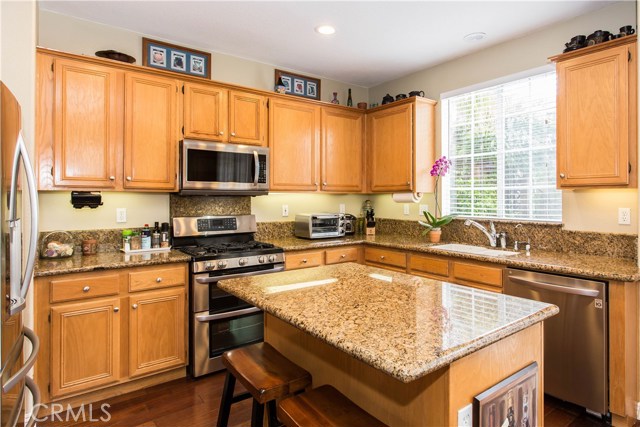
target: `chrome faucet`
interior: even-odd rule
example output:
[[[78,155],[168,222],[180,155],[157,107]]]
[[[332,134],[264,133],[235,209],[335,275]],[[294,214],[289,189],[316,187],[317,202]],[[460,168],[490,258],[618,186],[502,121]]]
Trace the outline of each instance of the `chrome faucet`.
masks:
[[[465,226],[469,226],[472,225],[476,227],[488,237],[491,247],[496,247],[496,244],[498,235],[493,222],[489,220],[489,224],[490,232],[484,226],[473,220],[467,219],[464,223]]]

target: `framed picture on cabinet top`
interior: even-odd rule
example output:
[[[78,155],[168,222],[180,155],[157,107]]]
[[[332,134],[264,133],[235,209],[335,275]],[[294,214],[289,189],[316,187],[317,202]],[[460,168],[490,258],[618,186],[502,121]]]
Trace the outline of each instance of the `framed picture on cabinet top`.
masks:
[[[286,94],[298,96],[310,99],[320,100],[320,96],[321,80],[311,77],[276,69],[274,79],[276,86],[280,77],[286,89],[284,93]]]
[[[538,406],[544,403],[538,401],[538,381],[539,369],[536,361],[483,392],[475,396],[473,400],[473,427],[480,427],[523,426],[537,426]]]
[[[146,38],[143,38],[143,66],[200,77],[211,78],[211,54],[209,53]]]

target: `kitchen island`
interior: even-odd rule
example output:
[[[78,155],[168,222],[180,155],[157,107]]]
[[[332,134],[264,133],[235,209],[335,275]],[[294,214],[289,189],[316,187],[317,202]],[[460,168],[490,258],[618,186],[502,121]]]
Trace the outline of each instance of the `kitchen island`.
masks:
[[[543,398],[542,321],[558,312],[555,306],[352,263],[222,281],[219,287],[265,310],[265,340],[293,361],[312,373],[314,387],[330,383],[375,417],[392,426],[457,425],[457,410],[472,402],[473,397],[535,361],[539,368],[537,392],[533,402],[539,425],[543,423]]]

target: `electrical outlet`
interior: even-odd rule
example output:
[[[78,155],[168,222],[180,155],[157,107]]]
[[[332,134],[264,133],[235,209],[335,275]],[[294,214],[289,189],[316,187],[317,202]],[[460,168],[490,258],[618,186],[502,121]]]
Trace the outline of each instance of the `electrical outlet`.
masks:
[[[410,213],[410,209],[409,204],[405,204],[404,203],[403,208],[404,215],[409,215]]]
[[[343,214],[347,211],[346,210],[345,204],[341,204],[343,203],[339,204],[339,213]]]
[[[126,208],[117,208],[116,211],[116,222],[119,223],[126,223],[127,221],[127,217]]]
[[[282,217],[288,217],[289,215],[289,210],[288,205],[282,205]]]
[[[631,223],[630,212],[630,208],[619,208],[618,211],[618,224],[623,225],[630,225]]]
[[[458,424],[457,422],[458,427],[472,427],[472,404],[470,404],[458,410]]]
[[[426,204],[420,204],[419,207],[419,215],[420,217],[424,217],[424,212],[428,212],[428,210],[429,206]]]

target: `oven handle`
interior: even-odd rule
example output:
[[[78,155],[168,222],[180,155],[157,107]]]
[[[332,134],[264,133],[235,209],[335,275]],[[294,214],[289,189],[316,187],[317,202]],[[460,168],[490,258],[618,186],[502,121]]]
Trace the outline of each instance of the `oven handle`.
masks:
[[[253,150],[254,162],[255,166],[254,167],[254,180],[253,184],[256,185],[258,184],[260,169],[258,152],[255,150]]]
[[[243,277],[271,273],[283,271],[286,268],[283,266],[278,266],[274,268],[269,270],[262,270],[251,272],[232,274],[224,276],[197,278],[195,279],[197,283],[202,284],[206,284],[223,280],[233,279]]]
[[[257,307],[250,307],[250,308],[224,313],[209,315],[203,315],[195,316],[199,322],[206,322],[219,320],[236,317],[242,316],[248,314],[259,312],[262,310]]]

